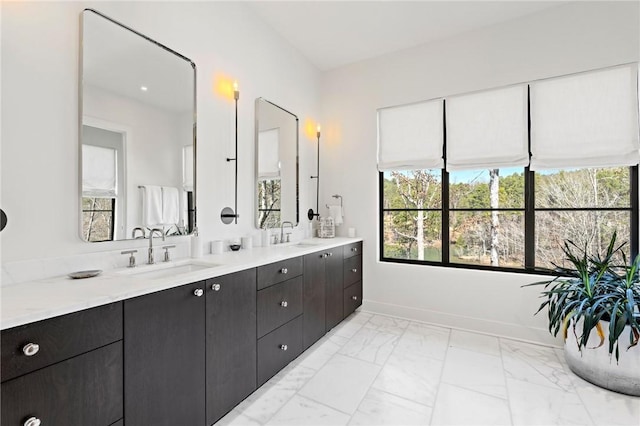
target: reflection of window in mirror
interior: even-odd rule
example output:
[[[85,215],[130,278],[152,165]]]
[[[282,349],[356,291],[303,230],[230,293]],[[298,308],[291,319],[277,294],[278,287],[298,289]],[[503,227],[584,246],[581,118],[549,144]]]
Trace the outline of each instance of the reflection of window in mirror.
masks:
[[[124,134],[119,132],[86,125],[82,126],[83,135],[82,154],[83,173],[82,178],[82,235],[86,241],[110,241],[115,239],[122,228],[120,223],[122,219],[119,213],[119,208],[122,203],[124,180]]]
[[[261,229],[280,226],[280,200],[281,196],[279,140],[279,127],[258,132],[258,139],[259,148],[258,157],[258,224]]]

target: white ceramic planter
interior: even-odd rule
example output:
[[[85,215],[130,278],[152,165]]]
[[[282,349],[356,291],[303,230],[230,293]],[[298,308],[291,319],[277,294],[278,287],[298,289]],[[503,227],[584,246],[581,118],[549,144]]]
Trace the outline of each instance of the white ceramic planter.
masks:
[[[617,392],[640,397],[640,345],[627,350],[629,340],[630,328],[626,327],[619,340],[620,354],[618,363],[616,362],[615,353],[610,357],[608,353],[608,331],[609,323],[603,321],[602,325],[605,333],[605,343],[599,348],[591,349],[599,343],[599,339],[595,330],[591,333],[587,347],[580,352],[578,348],[577,340],[570,325],[565,345],[565,358],[571,370],[577,375],[587,381],[598,386]],[[581,326],[579,322],[576,332],[580,335]]]

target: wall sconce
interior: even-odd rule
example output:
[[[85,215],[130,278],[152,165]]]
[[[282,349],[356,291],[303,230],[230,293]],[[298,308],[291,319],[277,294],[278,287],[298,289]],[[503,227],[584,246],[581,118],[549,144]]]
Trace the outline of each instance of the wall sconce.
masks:
[[[235,193],[235,198],[234,209],[228,207],[224,207],[221,212],[221,219],[224,224],[230,224],[233,220],[237,225],[239,216],[237,212],[238,194],[238,184],[237,180],[238,176],[238,105],[239,95],[238,84],[236,80],[233,85],[234,92],[235,114],[235,158],[226,158],[227,162],[235,161],[235,175],[234,179]]]
[[[316,131],[317,141],[317,175],[309,177],[312,179],[316,179],[317,186],[316,193],[317,197],[316,198],[316,211],[315,214],[313,209],[309,209],[307,215],[308,219],[312,221],[315,216],[319,221],[319,178],[320,150],[320,144],[321,128],[319,124]]]

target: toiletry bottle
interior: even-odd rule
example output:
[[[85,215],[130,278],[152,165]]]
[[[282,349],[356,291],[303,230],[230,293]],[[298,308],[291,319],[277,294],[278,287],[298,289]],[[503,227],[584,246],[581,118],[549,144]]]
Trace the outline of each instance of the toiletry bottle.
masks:
[[[191,257],[194,258],[198,258],[202,256],[202,243],[198,233],[198,229],[196,228],[195,227],[192,235],[191,238]]]

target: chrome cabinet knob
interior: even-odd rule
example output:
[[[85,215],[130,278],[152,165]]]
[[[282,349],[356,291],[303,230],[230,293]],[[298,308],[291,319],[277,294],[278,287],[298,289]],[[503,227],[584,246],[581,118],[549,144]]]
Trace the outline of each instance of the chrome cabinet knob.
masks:
[[[288,306],[288,302],[286,301],[281,301],[280,304],[280,306],[286,308]]]
[[[221,287],[221,285],[217,283],[215,284],[213,284],[211,288],[212,288],[213,291],[220,291]]]
[[[33,416],[29,418],[24,422],[23,426],[40,426],[41,424],[41,420]]]
[[[327,253],[324,253],[323,257],[326,258],[329,256]]]
[[[287,274],[288,273],[288,269],[287,268],[283,268],[279,271],[283,274]]]
[[[352,300],[356,301],[357,299],[358,301],[358,297],[356,296],[352,296],[352,298],[351,296]]]
[[[198,297],[199,297],[203,296],[204,292],[203,289],[198,289],[194,290],[194,295]]]
[[[24,355],[31,357],[30,356],[36,355],[39,351],[39,345],[35,343],[28,343],[22,348]]]
[[[355,272],[356,274],[357,270],[356,268],[352,268],[351,270],[354,274]]]
[[[358,251],[357,247],[354,247],[350,250],[353,252],[357,252]]]
[[[280,345],[279,347],[282,351],[286,351],[288,350],[288,346],[285,344]]]
[[[329,257],[333,256],[333,252],[329,252],[328,255]]]

